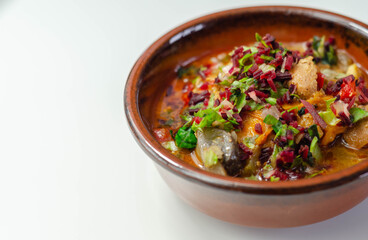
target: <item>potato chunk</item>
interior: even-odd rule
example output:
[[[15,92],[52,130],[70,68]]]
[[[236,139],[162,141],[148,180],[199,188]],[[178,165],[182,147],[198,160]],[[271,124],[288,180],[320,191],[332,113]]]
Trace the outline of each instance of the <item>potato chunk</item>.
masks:
[[[317,68],[313,61],[313,57],[310,56],[300,60],[298,64],[291,70],[292,78],[292,80],[290,80],[289,84],[293,84],[296,85],[296,93],[304,99],[307,99],[311,97],[317,90]]]
[[[348,68],[346,74],[347,75],[352,75],[356,78],[354,79],[359,79],[359,78],[361,75],[361,71],[355,63],[353,64],[351,64]]]
[[[343,138],[346,143],[351,147],[356,149],[360,149],[368,144],[368,120],[367,118],[359,121],[353,127],[349,129],[343,134]]]

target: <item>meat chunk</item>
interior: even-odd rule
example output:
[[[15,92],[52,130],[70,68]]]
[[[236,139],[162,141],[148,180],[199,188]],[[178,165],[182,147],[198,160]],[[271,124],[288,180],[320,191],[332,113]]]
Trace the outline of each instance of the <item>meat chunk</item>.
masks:
[[[304,99],[307,99],[311,97],[317,90],[317,68],[313,61],[313,57],[310,56],[300,60],[298,64],[291,70],[292,78],[292,80],[290,80],[289,84],[294,84],[296,87],[296,93]]]
[[[349,146],[356,149],[360,149],[368,144],[368,119],[366,118],[357,122],[353,127],[348,130],[343,134],[343,138],[346,143]]]

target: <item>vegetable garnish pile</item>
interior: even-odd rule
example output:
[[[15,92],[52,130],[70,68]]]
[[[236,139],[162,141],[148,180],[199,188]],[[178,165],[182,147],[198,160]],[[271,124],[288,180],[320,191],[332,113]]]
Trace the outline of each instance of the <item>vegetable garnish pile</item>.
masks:
[[[328,148],[341,148],[358,153],[362,156],[364,150],[358,150],[368,143],[357,142],[354,133],[360,125],[368,124],[368,113],[365,109],[368,99],[368,92],[364,79],[364,73],[343,50],[337,50],[334,37],[315,37],[306,43],[290,44],[289,49],[269,34],[262,37],[256,32],[255,37],[256,42],[251,46],[241,46],[226,54],[220,54],[177,69],[178,78],[167,90],[157,111],[158,125],[153,132],[163,146],[182,159],[188,159],[197,166],[219,174],[258,180],[270,181],[289,180],[308,178],[327,173],[340,163]],[[356,163],[356,159],[350,163],[345,163],[344,167]]]

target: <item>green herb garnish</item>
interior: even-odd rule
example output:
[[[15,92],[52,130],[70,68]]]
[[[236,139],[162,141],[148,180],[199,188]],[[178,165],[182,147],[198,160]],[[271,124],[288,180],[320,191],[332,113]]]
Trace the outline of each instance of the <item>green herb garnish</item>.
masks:
[[[175,137],[175,142],[178,147],[183,148],[191,149],[196,147],[197,141],[197,139],[195,135],[193,130],[190,128],[181,127],[178,131]]]

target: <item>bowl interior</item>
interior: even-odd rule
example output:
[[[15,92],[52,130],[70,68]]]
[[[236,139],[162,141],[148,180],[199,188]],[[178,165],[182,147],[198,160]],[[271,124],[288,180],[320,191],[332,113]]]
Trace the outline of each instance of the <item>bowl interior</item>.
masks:
[[[151,133],[155,106],[167,83],[175,77],[175,70],[177,66],[182,65],[208,54],[223,50],[228,50],[236,46],[254,42],[254,35],[256,31],[262,35],[269,33],[275,36],[279,42],[298,42],[305,41],[316,35],[335,36],[338,48],[344,49],[364,67],[368,70],[368,34],[367,25],[343,16],[318,10],[295,7],[273,6],[266,6],[231,10],[213,14],[196,19],[180,26],[165,35],[153,44],[141,57],[137,62],[130,75],[127,83],[125,97],[129,121],[139,141],[148,152],[155,152],[156,158],[160,157],[165,166],[167,161],[175,167],[193,170],[191,167],[170,154],[156,142]],[[363,171],[367,171],[367,166],[365,162]]]

